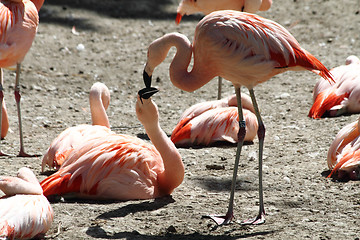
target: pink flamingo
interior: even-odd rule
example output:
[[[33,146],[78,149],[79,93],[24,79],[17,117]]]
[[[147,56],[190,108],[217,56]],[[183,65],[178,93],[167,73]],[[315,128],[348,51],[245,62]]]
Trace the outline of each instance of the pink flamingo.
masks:
[[[239,129],[236,94],[223,99],[198,103],[185,110],[176,126],[172,132],[171,139],[176,146],[182,146],[203,145],[207,146],[218,141],[227,141],[233,143],[238,142],[238,138],[237,134]],[[251,98],[247,95],[243,94],[241,97],[244,118],[246,122],[246,134],[244,140],[248,142],[253,141],[257,133],[258,127],[257,121],[253,106],[251,102]]]
[[[1,0],[0,3],[0,17],[1,21],[0,30],[0,75],[1,79],[0,90],[0,101],[2,104],[4,96],[3,94],[2,77],[3,77],[2,68],[7,68],[16,65],[16,74],[15,89],[14,93],[17,106],[20,137],[20,150],[18,156],[25,157],[29,157],[36,156],[27,154],[24,150],[22,126],[21,120],[20,99],[20,86],[19,84],[21,63],[32,45],[37,29],[39,21],[38,12],[43,4],[44,0],[9,0],[11,1]],[[5,154],[0,151],[0,155],[4,156]]]
[[[332,177],[336,172],[339,179],[346,178],[356,180],[360,179],[360,132],[359,125],[360,117],[358,120],[342,128],[336,136],[329,149],[327,159],[328,166],[330,170],[332,170],[328,177]]]
[[[233,205],[235,186],[240,155],[245,135],[245,123],[242,112],[242,108],[240,87],[244,86],[249,89],[250,95],[258,121],[259,158],[259,214],[253,219],[246,220],[243,224],[259,224],[265,222],[265,214],[263,200],[262,173],[262,157],[265,128],[259,112],[254,93],[254,87],[258,84],[266,81],[276,75],[289,70],[308,70],[316,72],[325,78],[332,79],[328,69],[312,55],[301,47],[294,37],[283,27],[275,22],[250,13],[227,10],[214,12],[204,17],[196,27],[193,44],[191,44],[187,37],[178,33],[171,33],[159,38],[151,43],[148,49],[147,60],[143,75],[146,88],[151,86],[151,77],[155,67],[159,65],[166,57],[169,50],[174,45],[177,49],[176,54],[170,65],[170,79],[175,86],[183,90],[191,92],[203,86],[216,76],[221,76],[233,83],[236,93],[240,127],[238,135],[238,144],[234,168],[230,198],[228,210],[225,216],[210,215],[216,223],[221,224],[229,223],[233,217]],[[192,54],[194,54],[192,70],[188,73],[187,69],[191,60]]]
[[[155,145],[152,145],[138,138],[127,135],[119,134],[111,134],[105,137],[87,141],[80,145],[70,154],[68,159],[57,172],[42,181],[41,185],[44,191],[44,196],[57,195],[61,195],[67,193],[76,193],[82,196],[94,198],[105,199],[127,200],[132,199],[148,199],[170,194],[182,181],[184,177],[184,166],[180,155],[175,146],[167,136],[161,129],[159,123],[157,106],[149,99],[138,99],[136,106],[136,113],[139,120],[143,125],[151,141]]]
[[[220,10],[234,10],[251,13],[255,13],[258,11],[266,11],[270,8],[272,4],[272,0],[224,0],[220,1],[216,0],[182,0],[179,5],[177,9],[176,23],[179,24],[181,20],[184,15],[189,15],[197,13],[202,13],[206,15],[212,12]]]
[[[44,195],[41,187],[33,172],[28,168],[24,167],[18,170],[17,177],[0,176],[0,190],[6,194],[0,198],[0,238],[13,239],[28,239],[44,235],[49,229],[53,221],[53,210],[47,199]]]
[[[313,95],[313,105],[309,112],[308,116],[315,119],[320,118],[326,114],[333,116],[338,116],[347,113],[360,113],[360,59],[353,55],[346,58],[346,65],[342,65],[332,69],[330,71],[335,80],[335,84],[329,84],[329,82],[323,78],[319,79],[314,88]]]
[[[182,0],[178,6],[176,20],[175,19],[176,24],[179,24],[181,20],[184,15],[189,15],[200,12],[206,15],[214,11],[223,10],[234,10],[246,12],[251,13],[255,13],[258,11],[266,11],[270,8],[272,4],[272,0],[224,0],[220,1],[216,0]],[[218,99],[221,99],[222,83],[222,79],[219,75],[218,80]]]
[[[88,140],[105,136],[111,133],[109,121],[106,112],[110,102],[110,92],[106,85],[97,81],[92,86],[90,90],[89,98],[92,122],[93,125],[88,125],[84,124],[68,128],[58,135],[52,142],[43,157],[42,162],[42,171],[44,171],[46,165],[53,169],[53,168],[58,169],[63,163],[71,152],[81,143]]]

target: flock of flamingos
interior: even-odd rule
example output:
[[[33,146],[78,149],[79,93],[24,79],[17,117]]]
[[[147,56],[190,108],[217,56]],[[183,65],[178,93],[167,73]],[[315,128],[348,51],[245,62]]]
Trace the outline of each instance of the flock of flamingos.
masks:
[[[243,141],[253,141],[257,134],[259,143],[259,211],[255,218],[246,219],[242,224],[261,224],[265,222],[262,182],[262,157],[265,129],[255,97],[254,87],[285,71],[309,70],[321,76],[313,90],[313,105],[309,112],[310,118],[319,118],[360,112],[360,60],[355,56],[349,56],[344,65],[328,70],[318,59],[301,47],[294,37],[283,27],[274,21],[252,14],[258,11],[267,11],[271,6],[272,0],[183,0],[178,7],[176,21],[179,25],[182,16],[200,12],[207,14],[196,26],[193,44],[181,33],[169,33],[157,39],[150,44],[143,76],[145,88],[139,91],[136,106],[136,114],[149,137],[152,144],[135,137],[111,131],[106,111],[110,101],[110,92],[104,84],[98,82],[92,86],[89,98],[93,125],[79,125],[66,129],[51,143],[42,160],[42,172],[47,167],[57,171],[39,183],[32,171],[25,167],[20,169],[16,177],[0,176],[0,190],[4,193],[0,200],[0,238],[12,238],[26,239],[44,235],[51,226],[54,214],[47,196],[74,193],[79,197],[122,200],[155,198],[169,194],[182,183],[185,169],[176,146],[209,145],[217,141],[237,142],[237,148],[228,211],[223,215],[208,215],[219,225],[230,223],[232,219],[236,178]],[[185,110],[169,139],[160,127],[157,106],[150,98],[158,90],[151,86],[151,78],[155,69],[167,56],[169,49],[175,45],[177,51],[170,66],[170,79],[175,86],[186,91],[193,91],[201,87],[218,75],[233,83],[236,95],[208,102],[199,103]],[[19,156],[30,157],[24,150],[22,138],[19,83],[21,63],[32,44],[39,21],[38,13],[45,0],[1,0],[0,9],[1,27],[0,68],[16,67],[15,95],[18,111],[20,138]],[[336,136],[328,152],[328,166],[331,171],[329,177],[357,180],[360,176],[359,170],[360,158],[359,122],[356,121],[343,128]],[[1,137],[6,137],[9,122],[3,97],[3,82],[1,69],[0,97],[2,106]],[[241,86],[248,88],[250,96],[240,92]],[[193,55],[194,63],[191,72],[187,70]]]

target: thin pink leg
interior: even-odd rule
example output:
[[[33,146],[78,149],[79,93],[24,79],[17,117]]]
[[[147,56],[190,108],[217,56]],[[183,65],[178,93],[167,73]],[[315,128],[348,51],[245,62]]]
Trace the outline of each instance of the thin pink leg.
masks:
[[[233,218],[233,211],[234,199],[236,183],[238,168],[241,152],[241,151],[246,133],[246,127],[245,122],[243,116],[241,100],[241,94],[240,89],[239,87],[235,87],[235,93],[236,91],[238,109],[239,119],[239,125],[238,140],[236,156],[234,165],[232,182],[229,203],[227,213],[224,215],[209,215],[208,217],[215,221],[218,225],[220,225],[229,224]]]
[[[16,73],[16,78],[15,89],[14,93],[17,107],[18,117],[19,124],[20,142],[20,150],[18,155],[16,156],[21,157],[36,157],[39,155],[35,155],[27,154],[24,149],[23,138],[22,123],[21,118],[20,99],[21,101],[20,88],[19,82],[20,76],[20,71],[21,63],[17,64]]]
[[[247,225],[254,225],[261,224],[265,223],[265,212],[263,198],[263,194],[262,173],[262,169],[263,151],[263,147],[265,135],[265,127],[261,118],[260,112],[256,101],[253,89],[249,89],[250,94],[253,104],[256,116],[257,116],[258,124],[258,128],[259,150],[259,168],[258,172],[259,182],[259,211],[258,215],[254,218],[243,221],[242,224]]]

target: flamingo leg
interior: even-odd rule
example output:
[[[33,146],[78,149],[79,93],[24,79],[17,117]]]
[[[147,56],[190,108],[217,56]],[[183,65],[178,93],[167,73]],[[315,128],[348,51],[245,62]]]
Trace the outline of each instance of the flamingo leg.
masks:
[[[221,99],[222,87],[222,77],[218,76],[218,98],[216,99],[220,100]]]
[[[37,155],[31,155],[26,153],[24,149],[23,138],[22,124],[21,117],[20,101],[21,97],[20,92],[20,83],[19,85],[20,77],[20,71],[21,65],[22,64],[18,63],[16,69],[16,76],[15,89],[14,93],[17,107],[18,117],[19,126],[20,142],[20,150],[18,155],[16,156],[21,157],[37,157]]]
[[[250,94],[258,122],[258,128],[259,150],[259,165],[258,169],[259,185],[259,211],[258,215],[254,218],[243,221],[242,224],[245,225],[253,224],[254,225],[261,224],[265,223],[265,212],[263,199],[263,195],[262,174],[262,167],[263,151],[263,147],[265,135],[265,127],[263,123],[257,103],[255,97],[253,89],[249,89]]]
[[[241,96],[240,87],[235,87],[235,91],[236,93],[238,106],[239,124],[240,126],[238,134],[238,140],[236,156],[234,165],[232,182],[231,189],[229,204],[227,213],[223,216],[213,215],[209,215],[208,217],[215,221],[218,225],[222,225],[230,223],[233,217],[233,210],[234,200],[236,181],[241,151],[246,133],[246,126],[243,115],[242,109]]]
[[[0,130],[1,132],[2,124],[2,106],[4,97],[3,90],[3,71],[1,67],[0,69],[0,117],[1,115],[0,124]],[[0,149],[0,156],[8,156],[10,155],[3,153]]]

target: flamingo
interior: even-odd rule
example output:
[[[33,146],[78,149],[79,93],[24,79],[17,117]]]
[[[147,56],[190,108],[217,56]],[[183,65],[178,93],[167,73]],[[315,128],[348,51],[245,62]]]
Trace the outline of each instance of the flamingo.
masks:
[[[310,110],[308,116],[317,119],[322,117],[327,114],[330,116],[338,116],[347,113],[360,113],[360,61],[358,57],[351,55],[345,61],[346,65],[341,65],[330,70],[336,83],[332,85],[326,80],[322,78],[319,79],[314,88],[313,93],[313,105]]]
[[[245,135],[246,124],[243,118],[240,87],[244,86],[249,89],[250,95],[258,121],[259,157],[259,214],[253,219],[245,220],[243,224],[260,224],[265,222],[265,213],[263,199],[262,174],[262,161],[263,145],[265,134],[265,128],[259,111],[254,92],[254,87],[276,75],[289,70],[309,70],[317,73],[321,76],[333,81],[328,69],[310,53],[302,48],[293,36],[283,27],[275,22],[253,14],[228,10],[213,12],[203,18],[196,27],[193,44],[191,44],[187,37],[179,33],[169,33],[153,41],[148,48],[147,59],[143,75],[146,88],[150,87],[152,74],[154,70],[166,57],[169,50],[173,45],[178,49],[170,65],[170,79],[175,86],[185,91],[191,92],[200,88],[216,76],[221,76],[234,84],[237,101],[240,128],[239,128],[237,149],[234,167],[231,191],[228,210],[225,216],[209,215],[218,224],[229,224],[233,216],[233,207],[235,186],[240,155]],[[191,60],[194,53],[193,66],[189,73],[187,69]]]
[[[68,155],[81,143],[90,139],[105,136],[111,133],[108,117],[106,113],[110,100],[110,92],[106,85],[97,81],[92,86],[90,90],[89,98],[92,122],[93,125],[88,125],[84,124],[68,128],[58,135],[52,142],[43,157],[42,162],[42,171],[44,171],[46,164],[52,169],[59,169],[59,168],[67,158]]]
[[[235,144],[238,140],[237,134],[239,129],[236,94],[232,96],[218,100],[203,102],[196,104],[185,110],[176,126],[172,132],[171,139],[175,144],[177,146],[182,146],[203,145],[207,146],[218,141],[227,141]],[[241,100],[242,102],[244,118],[247,123],[246,128],[246,134],[244,140],[248,142],[253,141],[256,135],[258,127],[257,121],[253,106],[251,102],[251,98],[247,95],[243,94]]]
[[[41,185],[44,191],[44,196],[58,195],[62,195],[66,193],[74,193],[83,197],[89,197],[97,199],[129,200],[132,199],[148,199],[163,196],[171,193],[182,181],[184,177],[184,166],[180,155],[175,146],[160,127],[158,117],[158,110],[156,104],[150,99],[141,99],[138,97],[136,105],[136,113],[139,120],[143,125],[151,141],[155,145],[152,145],[136,137],[122,134],[111,134],[105,137],[96,139],[92,139],[80,145],[69,155],[69,159],[61,167],[57,172],[42,181]]]
[[[258,11],[266,11],[270,8],[272,4],[272,0],[224,0],[220,1],[216,0],[182,0],[178,6],[176,20],[175,19],[176,24],[179,24],[181,20],[184,15],[189,15],[200,12],[206,15],[214,11],[223,10],[234,10],[246,12],[251,13],[255,13]],[[222,78],[218,75],[218,99],[221,99],[222,83]]]
[[[39,21],[38,12],[43,4],[44,0],[0,0],[0,17],[1,21],[0,28],[0,75],[1,79],[0,90],[0,101],[2,104],[4,96],[3,91],[2,68],[8,68],[16,65],[16,72],[15,89],[14,91],[17,108],[19,125],[20,141],[20,150],[18,156],[23,157],[32,157],[37,155],[27,154],[24,149],[20,104],[20,75],[21,63],[29,50],[36,34]],[[6,156],[6,154],[0,151],[0,156]]]
[[[28,239],[44,235],[49,229],[53,221],[53,210],[46,197],[42,194],[43,192],[41,187],[33,172],[28,168],[24,167],[18,170],[17,177],[4,176],[0,176],[0,189],[5,195],[0,198],[0,238],[13,239]]]
[[[270,8],[272,4],[272,0],[225,0],[221,1],[213,0],[182,0],[179,5],[177,9],[176,23],[179,24],[181,20],[184,15],[190,15],[196,13],[202,13],[206,15],[212,12],[220,10],[234,10],[251,13],[255,13],[258,11],[266,11]]]
[[[360,132],[359,125],[360,117],[358,120],[351,123],[347,125],[339,131],[335,138],[330,146],[327,157],[327,161],[329,169],[332,170],[328,177],[332,177],[336,172],[339,179],[349,179],[356,180],[360,179]]]

